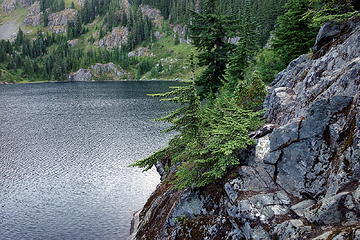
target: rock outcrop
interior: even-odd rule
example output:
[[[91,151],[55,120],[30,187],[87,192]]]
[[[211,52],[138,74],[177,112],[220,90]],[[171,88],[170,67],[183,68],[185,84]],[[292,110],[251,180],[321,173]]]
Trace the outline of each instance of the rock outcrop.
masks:
[[[74,20],[76,17],[78,11],[74,9],[65,9],[59,12],[49,14],[48,19],[48,26],[51,31],[58,34],[63,33],[65,33],[67,30],[67,26],[68,22]]]
[[[1,7],[2,11],[6,13],[10,13],[14,11],[16,9],[17,1],[15,0],[4,0],[1,5]]]
[[[70,73],[68,78],[70,82],[71,81],[80,82],[86,81],[90,81],[92,80],[92,76],[91,71],[90,69],[85,69],[81,68],[76,72]]]
[[[187,30],[186,26],[184,26],[179,24],[175,24],[177,25],[172,25],[170,26],[172,29],[174,33],[174,38],[179,38],[180,43],[191,43],[191,39],[187,36]]]
[[[127,27],[116,27],[114,28],[113,28],[112,32],[108,34],[98,42],[98,45],[105,48],[110,49],[116,48],[127,43],[128,41],[129,31]]]
[[[10,13],[17,9],[17,5],[18,5],[22,7],[26,7],[30,6],[33,2],[32,0],[3,0],[1,7],[2,11],[6,13]]]
[[[25,25],[34,26],[39,26],[41,23],[42,16],[40,8],[40,3],[41,2],[37,1],[30,7],[29,7],[27,16],[25,17],[24,22]]]
[[[70,73],[68,77],[69,81],[85,81],[106,80],[122,80],[131,78],[130,74],[119,67],[112,63],[104,64],[97,63],[89,68],[90,69],[80,69],[76,72],[72,73]]]
[[[143,4],[139,6],[143,15],[144,16],[148,17],[154,24],[155,26],[160,27],[161,27],[164,20],[164,18],[161,14],[161,12],[159,9],[153,8],[148,5]]]
[[[257,145],[239,153],[239,158],[244,164],[234,169],[222,183],[201,189],[180,191],[174,189],[166,182],[161,183],[138,215],[138,220],[130,239],[267,239],[293,240],[304,239],[322,240],[343,239],[360,239],[360,65],[360,19],[355,19],[344,24],[327,23],[319,33],[313,54],[300,56],[279,74],[269,90],[269,94],[265,102],[268,124],[252,135],[257,141]],[[157,169],[164,174],[163,167],[160,162]]]
[[[151,57],[155,55],[149,50],[151,49],[144,47],[140,47],[135,50],[128,53],[128,57],[144,57],[142,56]]]
[[[72,47],[76,46],[79,42],[81,40],[77,39],[72,39],[74,40],[69,40],[67,41],[68,45]]]

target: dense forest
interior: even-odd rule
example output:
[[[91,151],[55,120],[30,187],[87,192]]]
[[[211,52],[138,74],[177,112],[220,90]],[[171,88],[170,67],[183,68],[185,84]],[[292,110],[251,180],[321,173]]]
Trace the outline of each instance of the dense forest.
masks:
[[[15,79],[42,80],[65,80],[68,73],[76,71],[80,68],[85,68],[95,63],[105,63],[112,62],[119,65],[123,68],[133,72],[139,78],[149,72],[153,78],[158,77],[159,65],[162,69],[164,64],[159,59],[149,58],[127,58],[128,53],[140,46],[153,47],[158,41],[154,35],[156,30],[167,37],[164,44],[176,45],[180,43],[178,38],[169,25],[181,24],[188,27],[194,12],[200,12],[205,11],[206,2],[192,0],[174,1],[161,1],[141,0],[131,1],[129,9],[123,1],[107,0],[86,0],[73,21],[68,22],[67,32],[63,34],[56,34],[47,30],[50,14],[69,8],[75,8],[73,1],[70,6],[65,6],[64,0],[51,1],[47,0],[40,0],[40,9],[43,13],[42,18],[42,27],[38,28],[36,32],[30,36],[26,35],[20,28],[16,40],[12,42],[1,40],[0,45],[0,52],[2,56],[0,60],[0,68]],[[224,13],[231,15],[234,21],[243,22],[251,20],[256,32],[256,42],[258,48],[265,45],[278,15],[283,11],[282,6],[286,0],[278,0],[268,1],[260,0],[254,1],[230,0],[221,2],[220,7]],[[127,27],[129,31],[127,44],[122,44],[119,48],[109,49],[99,47],[94,44],[112,31],[116,27],[120,26]],[[143,15],[140,8],[143,3],[160,10],[165,20],[161,26],[157,25],[147,17]],[[71,39],[84,39],[82,46],[70,47],[68,43]],[[233,36],[235,40],[242,31],[239,28],[226,38]],[[186,38],[190,37],[190,26],[186,31]],[[248,16],[246,20],[241,18],[245,12]],[[183,56],[188,57],[188,51]],[[160,47],[165,45],[161,42]],[[176,72],[176,69],[169,72]]]

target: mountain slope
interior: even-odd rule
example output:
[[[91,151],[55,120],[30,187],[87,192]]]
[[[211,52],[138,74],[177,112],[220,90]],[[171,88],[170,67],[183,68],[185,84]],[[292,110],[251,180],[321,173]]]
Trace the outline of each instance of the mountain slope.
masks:
[[[190,53],[196,51],[189,43],[189,32],[186,26],[189,22],[192,10],[201,11],[202,1],[185,0],[177,1],[161,1],[141,0],[133,1],[101,0],[68,1],[58,0],[54,1],[44,0],[37,1],[25,0],[5,0],[2,5],[3,11],[0,18],[2,29],[11,29],[2,38],[9,38],[16,43],[12,46],[16,54],[8,50],[4,42],[0,44],[7,57],[1,61],[0,65],[10,71],[15,75],[32,80],[66,80],[69,73],[88,68],[97,63],[114,63],[120,68],[128,72],[133,78],[160,79],[189,78],[190,74],[186,65]],[[254,11],[252,14],[260,15],[259,24],[260,44],[265,44],[276,17],[281,11],[281,6],[284,0],[278,0],[270,1],[258,0],[252,2]],[[228,0],[224,2],[228,9],[224,10],[230,13],[240,14],[241,8],[247,0]],[[22,40],[15,41],[16,36],[11,33],[20,25],[24,36]],[[271,12],[266,10],[272,8]]]

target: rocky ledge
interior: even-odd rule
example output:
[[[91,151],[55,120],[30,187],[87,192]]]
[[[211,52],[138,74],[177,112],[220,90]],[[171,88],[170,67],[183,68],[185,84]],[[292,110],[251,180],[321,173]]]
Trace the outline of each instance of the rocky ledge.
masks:
[[[76,72],[72,73],[70,73],[68,77],[69,81],[85,81],[106,80],[118,80],[131,79],[131,75],[129,73],[112,63],[102,64],[98,63],[88,68],[90,69],[80,69]]]
[[[140,47],[136,49],[135,50],[128,53],[128,57],[153,57],[154,55],[149,48],[145,47]]]
[[[238,154],[242,165],[234,169],[222,183],[195,190],[178,191],[166,182],[161,183],[141,211],[137,213],[130,239],[251,239],[308,239],[325,240],[360,239],[360,67],[360,20],[356,19],[343,24],[329,23],[323,26],[317,38],[313,54],[300,56],[279,74],[269,90],[269,94],[265,102],[268,124],[252,135],[257,141],[257,145]],[[162,164],[158,163],[159,173],[164,174]]]

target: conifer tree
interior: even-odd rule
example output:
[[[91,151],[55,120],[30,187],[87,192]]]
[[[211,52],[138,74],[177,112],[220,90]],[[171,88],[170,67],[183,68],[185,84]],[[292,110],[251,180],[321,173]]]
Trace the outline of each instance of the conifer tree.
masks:
[[[25,38],[24,34],[21,28],[19,28],[16,39],[15,40],[15,44],[18,46],[22,45],[23,42]]]
[[[193,12],[193,16],[192,23],[189,25],[191,33],[191,37],[193,41],[193,45],[197,48],[200,53],[198,57],[200,66],[205,66],[206,68],[200,77],[196,79],[196,85],[202,87],[200,94],[202,98],[210,98],[214,97],[220,87],[223,85],[225,70],[228,63],[230,51],[231,53],[235,46],[236,45],[229,43],[228,38],[237,35],[235,34],[237,27],[237,22],[232,15],[227,15],[219,9],[219,0],[207,0],[205,5],[206,7],[202,13],[197,12]]]
[[[258,25],[254,17],[253,12],[254,12],[250,0],[245,0],[244,6],[240,13],[240,23],[239,40],[237,44],[236,48],[234,52],[231,56],[229,60],[229,64],[226,70],[226,79],[229,84],[227,86],[230,91],[235,89],[236,85],[244,78],[244,72],[249,63],[253,58],[259,48],[260,42],[260,35],[258,31]]]
[[[316,35],[316,30],[311,24],[311,20],[305,18],[305,14],[307,13],[310,8],[310,0],[291,0],[285,5],[286,13],[279,17],[276,28],[274,32],[275,36],[273,40],[272,46],[275,51],[281,58],[285,64],[287,64],[294,59],[300,55],[308,52],[313,45]]]

